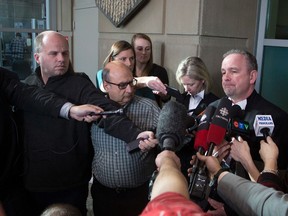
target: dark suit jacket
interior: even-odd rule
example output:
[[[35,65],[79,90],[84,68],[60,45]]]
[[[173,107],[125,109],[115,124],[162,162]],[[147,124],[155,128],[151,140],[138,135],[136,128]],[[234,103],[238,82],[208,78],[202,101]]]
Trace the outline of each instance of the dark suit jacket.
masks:
[[[254,90],[252,94],[247,98],[247,104],[245,109],[244,118],[243,120],[249,122],[250,132],[250,137],[246,141],[248,142],[253,160],[262,161],[259,153],[260,145],[260,141],[264,137],[256,137],[253,126],[254,121],[257,114],[267,115],[271,115],[275,125],[272,137],[274,141],[277,145],[279,149],[278,166],[279,169],[287,169],[288,161],[288,114],[284,111],[275,105],[265,99]],[[217,107],[219,100],[210,105]]]
[[[204,111],[207,106],[211,103],[219,99],[217,96],[210,92],[210,93],[205,94],[203,99],[200,102],[193,113],[194,117],[195,116],[199,115],[202,111]],[[188,111],[189,107],[189,103],[191,95],[187,94],[187,92],[186,92],[182,94],[183,98],[183,100],[182,101],[176,100],[179,102],[183,104],[184,104]]]
[[[191,142],[188,143],[184,146],[182,148],[177,154],[180,159],[181,163],[181,169],[183,174],[187,177],[187,169],[191,167],[190,160],[191,160],[191,156],[195,154],[196,152],[196,150],[194,148],[194,139],[192,139]],[[210,103],[215,101],[219,99],[219,98],[212,93],[207,93],[209,94],[205,94],[203,99],[200,102],[193,113],[194,118],[195,117],[198,116],[201,112],[205,110],[205,109]],[[183,97],[183,101],[180,97],[178,98],[177,99],[178,102],[184,104],[188,111],[189,107],[189,102],[191,95],[187,95],[187,93],[186,92],[182,94]]]

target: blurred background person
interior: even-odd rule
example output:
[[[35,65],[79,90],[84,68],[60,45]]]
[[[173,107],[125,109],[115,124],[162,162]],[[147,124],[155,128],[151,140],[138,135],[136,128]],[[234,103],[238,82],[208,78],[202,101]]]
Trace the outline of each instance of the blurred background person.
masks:
[[[155,76],[159,78],[162,82],[163,83],[169,85],[169,81],[168,74],[165,68],[161,66],[154,63],[153,62],[153,55],[152,42],[149,36],[145,34],[141,33],[137,33],[132,36],[131,43],[135,51],[136,57],[136,66],[134,74],[135,77],[150,76]],[[155,100],[161,108],[163,102],[167,102],[170,98],[170,96],[163,94],[159,93],[158,95],[153,94],[152,90],[148,88],[141,88],[136,91],[137,95],[149,98]]]
[[[27,46],[26,41],[22,36],[21,33],[17,32],[14,39],[12,39],[10,46],[12,57],[13,62],[17,61],[18,60],[24,60],[24,53]]]

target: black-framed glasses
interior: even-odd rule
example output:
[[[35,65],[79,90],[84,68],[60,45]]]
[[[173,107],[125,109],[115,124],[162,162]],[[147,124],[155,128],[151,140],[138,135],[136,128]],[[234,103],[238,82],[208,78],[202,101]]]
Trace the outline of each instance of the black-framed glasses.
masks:
[[[110,84],[118,86],[119,89],[122,90],[126,89],[129,84],[131,87],[135,87],[137,85],[137,81],[134,77],[132,81],[131,79],[131,81],[117,84],[116,83],[110,82],[106,80],[105,81]]]

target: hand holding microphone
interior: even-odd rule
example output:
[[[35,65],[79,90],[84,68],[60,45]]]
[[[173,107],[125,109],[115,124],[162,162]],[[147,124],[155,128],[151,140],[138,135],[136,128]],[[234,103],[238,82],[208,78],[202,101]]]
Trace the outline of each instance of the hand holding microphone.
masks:
[[[156,133],[156,138],[158,139],[160,148],[161,148],[162,152],[167,152],[172,151],[174,152],[182,148],[184,144],[184,138],[186,134],[186,130],[187,122],[186,123],[187,115],[186,106],[174,101],[168,101],[163,107],[160,113],[157,126]],[[155,170],[150,180],[149,185],[149,192],[148,199],[150,200],[154,182],[158,174],[158,170]]]
[[[198,153],[203,155],[208,149],[207,139],[208,131],[212,117],[214,114],[216,108],[211,106],[208,106],[205,110],[202,116],[198,125],[198,128],[195,137],[194,144],[194,148]],[[199,161],[197,157],[195,157],[193,165],[191,169],[190,168],[189,186],[188,188],[191,199],[192,198],[196,197],[197,198],[203,199],[204,193],[206,193],[200,190],[197,190],[196,186],[197,184],[200,180],[198,179],[202,179],[206,177],[204,176],[199,175],[199,170],[202,165],[201,161]]]
[[[269,135],[266,140],[267,141],[261,140],[260,144],[261,146],[259,152],[260,155],[265,165],[264,169],[267,170],[277,170],[277,161],[279,153],[279,150],[276,144],[272,139]]]
[[[225,137],[228,124],[230,118],[230,114],[232,103],[228,98],[222,98],[220,101],[218,106],[212,118],[207,135],[202,142],[205,143],[205,147],[209,145],[208,149],[207,156],[211,156],[213,151],[214,147],[221,144]],[[207,200],[210,193],[210,184],[209,186],[210,179],[207,173],[206,166],[200,163],[198,170],[194,171],[197,173],[193,173],[193,166],[192,169],[192,175],[190,175],[190,179],[189,190],[190,198],[202,201],[203,200]],[[205,205],[202,209],[206,209],[209,206]],[[198,156],[200,153],[198,150]],[[196,138],[195,141],[196,144]]]

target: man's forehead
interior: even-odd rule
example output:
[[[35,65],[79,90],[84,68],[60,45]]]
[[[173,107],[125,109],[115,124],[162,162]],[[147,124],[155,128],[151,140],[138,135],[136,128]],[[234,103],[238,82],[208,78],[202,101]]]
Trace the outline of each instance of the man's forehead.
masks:
[[[121,82],[123,80],[129,80],[133,79],[133,78],[132,74],[130,70],[126,71],[128,70],[123,70],[122,68],[122,70],[118,68],[118,71],[117,68],[114,69],[116,70],[110,70],[110,78],[114,78],[115,80],[116,81]]]

